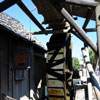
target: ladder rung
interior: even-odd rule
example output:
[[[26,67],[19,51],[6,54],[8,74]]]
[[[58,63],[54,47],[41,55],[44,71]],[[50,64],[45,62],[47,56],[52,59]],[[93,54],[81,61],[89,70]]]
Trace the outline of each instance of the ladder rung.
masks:
[[[56,55],[63,54],[64,54],[64,52],[60,52]],[[48,53],[48,55],[53,55],[55,53]]]
[[[57,96],[59,95],[48,95],[49,97],[58,98],[64,98],[64,96],[59,96],[61,95]]]
[[[64,87],[47,87],[49,90],[49,88],[58,89],[64,89]]]
[[[51,68],[49,67],[54,67],[63,63],[64,63],[65,58],[64,60],[64,58],[59,60],[55,63],[47,63],[48,67]]]
[[[57,78],[48,78],[48,80],[56,80],[61,81]]]
[[[60,59],[56,60],[53,60],[53,62],[56,62],[60,60]],[[48,61],[49,63],[49,60]]]
[[[53,69],[51,70],[58,71],[63,71],[65,69]]]

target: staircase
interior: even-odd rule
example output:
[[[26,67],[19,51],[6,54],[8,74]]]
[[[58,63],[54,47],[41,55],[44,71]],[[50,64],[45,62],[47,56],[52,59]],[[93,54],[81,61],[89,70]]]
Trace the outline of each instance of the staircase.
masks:
[[[71,80],[72,78],[72,76],[68,68],[67,69],[66,60],[66,36],[64,35],[58,35],[57,37],[53,36],[52,35],[50,42],[46,45],[48,46],[47,61],[47,65],[48,69],[47,72],[48,72],[46,77],[47,81],[47,91],[48,97],[47,95],[48,100],[70,100],[71,84],[70,78]]]

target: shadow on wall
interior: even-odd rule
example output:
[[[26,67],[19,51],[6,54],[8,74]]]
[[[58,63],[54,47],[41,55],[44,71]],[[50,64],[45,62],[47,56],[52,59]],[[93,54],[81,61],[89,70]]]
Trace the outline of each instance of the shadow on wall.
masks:
[[[35,89],[34,94],[33,94],[36,100],[44,100],[45,96],[45,92],[46,78],[46,62],[45,64],[46,61],[43,57],[42,59],[38,57],[35,57],[35,76],[34,74],[35,78]]]

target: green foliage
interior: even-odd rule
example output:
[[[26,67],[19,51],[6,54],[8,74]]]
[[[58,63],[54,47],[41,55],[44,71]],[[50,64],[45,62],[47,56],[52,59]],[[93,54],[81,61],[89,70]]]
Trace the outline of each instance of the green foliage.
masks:
[[[81,66],[79,62],[78,58],[74,57],[73,60],[73,66],[74,70],[76,70],[80,69]]]
[[[93,50],[90,48],[89,51],[90,61],[92,65],[93,63],[95,54]]]

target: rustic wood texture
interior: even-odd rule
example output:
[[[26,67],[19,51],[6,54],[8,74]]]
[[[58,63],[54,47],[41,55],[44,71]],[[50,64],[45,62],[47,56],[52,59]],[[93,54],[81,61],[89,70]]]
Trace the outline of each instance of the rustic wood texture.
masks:
[[[94,8],[100,3],[93,0],[32,0],[33,2],[36,6],[38,10],[38,12],[44,16],[44,23],[48,23],[50,25],[48,26],[54,29],[60,29],[64,27],[65,25],[66,20],[64,18],[55,8],[55,6],[59,9],[61,7],[65,7],[68,12],[72,15],[78,16],[82,17],[87,18],[87,15],[88,11],[92,9],[93,13],[94,14],[92,14],[90,19],[95,20],[95,17]],[[53,3],[54,5],[51,4]]]

